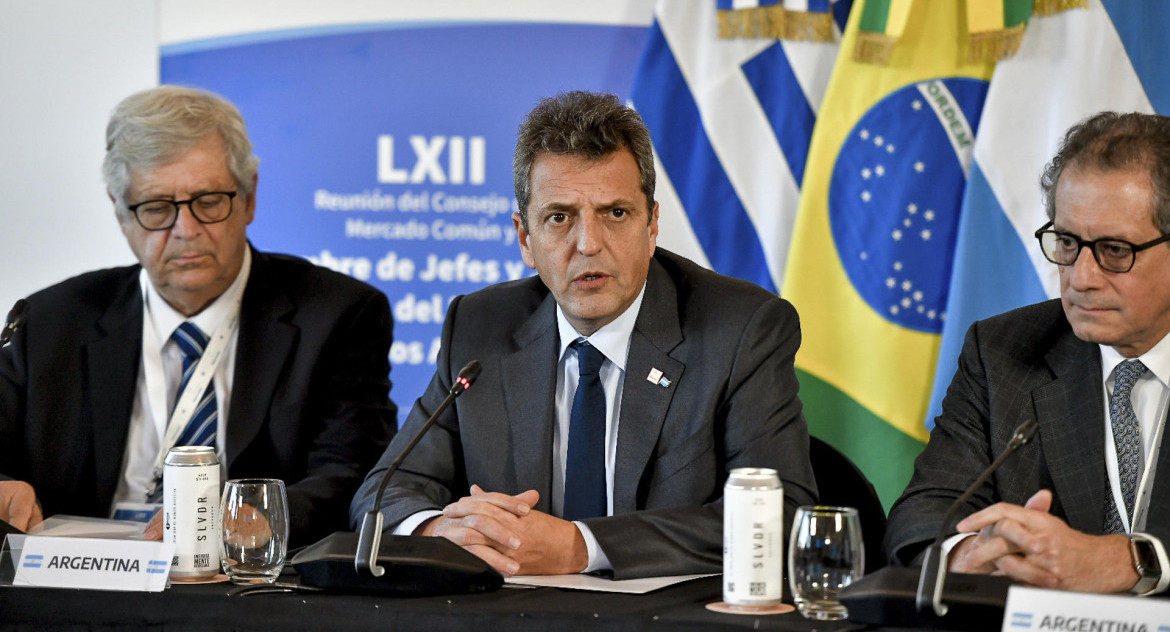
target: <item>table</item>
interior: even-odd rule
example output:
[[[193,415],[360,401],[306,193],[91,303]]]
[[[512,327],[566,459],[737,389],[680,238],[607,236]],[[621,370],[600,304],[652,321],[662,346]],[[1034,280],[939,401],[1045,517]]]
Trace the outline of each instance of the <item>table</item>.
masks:
[[[504,588],[488,594],[406,598],[313,594],[270,594],[242,597],[228,595],[230,584],[175,585],[160,594],[8,587],[0,588],[0,630],[98,630],[141,629],[209,632],[234,629],[251,631],[344,630],[455,630],[461,632],[485,630],[570,632],[574,630],[675,631],[715,632],[745,630],[826,631],[857,631],[874,629],[847,622],[813,622],[796,613],[767,616],[731,615],[707,611],[704,604],[720,600],[720,577],[710,577],[670,587],[645,595],[591,593],[550,588]]]

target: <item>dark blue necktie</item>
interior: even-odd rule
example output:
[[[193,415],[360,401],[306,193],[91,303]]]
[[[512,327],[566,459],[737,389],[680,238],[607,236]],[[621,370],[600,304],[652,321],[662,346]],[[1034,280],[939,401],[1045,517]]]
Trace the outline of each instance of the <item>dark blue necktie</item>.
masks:
[[[210,381],[188,423],[176,443],[179,446],[214,446],[218,419],[218,411],[214,383]],[[208,337],[192,322],[184,322],[175,331],[172,336],[183,355],[182,364],[183,374],[176,401],[181,398],[208,342]]]
[[[218,410],[213,381],[209,382],[190,419],[174,445],[179,446],[215,446],[218,417]],[[171,338],[177,345],[182,355],[182,366],[183,372],[175,404],[181,399],[209,340],[207,336],[193,323],[188,321],[181,324],[173,333]],[[154,503],[162,502],[163,491],[161,478],[157,478],[152,489],[147,496],[147,502]]]
[[[605,467],[605,438],[607,422],[606,399],[599,372],[606,357],[582,338],[569,345],[576,349],[580,374],[571,412],[567,454],[563,519],[576,520],[607,515],[607,497]]]

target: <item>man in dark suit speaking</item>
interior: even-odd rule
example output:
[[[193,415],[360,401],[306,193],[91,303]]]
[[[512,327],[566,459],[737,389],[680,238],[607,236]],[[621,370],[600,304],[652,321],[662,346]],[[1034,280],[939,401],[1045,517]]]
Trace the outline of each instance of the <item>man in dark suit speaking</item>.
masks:
[[[371,507],[382,473],[445,396],[462,366],[474,359],[483,365],[478,382],[443,414],[391,480],[382,510],[393,533],[443,536],[461,545],[505,574],[556,574],[611,569],[618,578],[721,570],[723,485],[730,468],[749,466],[777,468],[785,488],[787,516],[816,497],[793,360],[800,341],[798,318],[790,304],[752,284],[720,276],[657,247],[658,209],[653,197],[655,176],[650,136],[638,114],[610,95],[576,92],[541,101],[520,126],[513,168],[519,213],[512,215],[524,262],[540,276],[497,285],[453,301],[446,317],[435,377],[352,503],[351,518],[357,524]]]
[[[949,506],[1005,446],[1016,427],[1029,417],[1039,424],[1036,439],[1019,450],[972,498],[950,544],[949,569],[961,572],[1003,574],[1027,584],[1089,592],[1162,593],[1170,582],[1166,545],[1170,544],[1170,450],[1164,438],[1170,387],[1170,119],[1156,115],[1101,113],[1072,128],[1041,179],[1049,222],[1035,233],[1045,258],[1059,266],[1060,297],[975,323],[968,332],[959,365],[926,448],[917,461],[912,481],[891,511],[886,547],[894,562],[910,563],[933,539]]]
[[[292,544],[306,543],[345,526],[346,503],[395,431],[396,409],[389,399],[388,356],[393,326],[386,297],[372,287],[296,258],[254,251],[245,236],[256,209],[257,163],[239,111],[221,97],[192,89],[166,86],[131,95],[115,108],[108,126],[104,176],[120,227],[140,265],[90,272],[29,296],[28,322],[0,354],[0,517],[23,529],[54,513],[106,516],[158,502],[160,461],[172,445],[214,445],[228,477],[272,477],[287,482]]]

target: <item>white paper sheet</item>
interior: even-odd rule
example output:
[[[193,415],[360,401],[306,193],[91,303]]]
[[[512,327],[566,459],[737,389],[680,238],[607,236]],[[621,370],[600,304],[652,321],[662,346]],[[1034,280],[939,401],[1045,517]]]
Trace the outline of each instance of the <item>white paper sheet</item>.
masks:
[[[637,594],[645,594],[672,585],[705,577],[709,577],[714,574],[703,574],[655,577],[625,580],[614,580],[596,577],[592,575],[572,574],[573,575],[517,576],[504,579],[507,584],[519,587],[552,587],[591,591]]]
[[[28,534],[38,536],[99,538],[141,540],[146,524],[137,522],[88,517],[63,515],[57,514],[28,530]]]

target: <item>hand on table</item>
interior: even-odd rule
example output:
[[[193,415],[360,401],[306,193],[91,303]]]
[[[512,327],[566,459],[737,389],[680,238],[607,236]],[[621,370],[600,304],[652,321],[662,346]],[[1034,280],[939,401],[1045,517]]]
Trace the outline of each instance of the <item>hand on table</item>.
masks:
[[[43,516],[33,486],[23,481],[0,481],[0,518],[24,532],[43,521]]]
[[[239,547],[253,548],[265,546],[273,535],[272,530],[267,519],[262,512],[245,503],[235,515],[227,515],[223,517],[223,526],[227,544]],[[163,536],[163,512],[160,508],[153,516],[144,531],[144,539],[161,541]]]
[[[474,484],[470,494],[444,508],[442,516],[438,516],[423,524],[418,533],[447,538],[479,557],[505,575],[528,574],[566,574],[579,572],[587,566],[587,551],[583,537],[574,523],[531,509],[539,499],[539,493],[532,489],[514,496],[495,492],[486,492]]]
[[[148,540],[161,541],[163,537],[164,528],[163,527],[163,510],[159,508],[148,523],[143,533],[144,539]]]
[[[1005,575],[1017,581],[1034,586],[1087,592],[1106,593],[1126,591],[1137,582],[1138,576],[1133,567],[1127,538],[1122,535],[1093,536],[1074,530],[1060,519],[1048,513],[1052,502],[1052,491],[1041,490],[1028,499],[1024,506],[1001,502],[973,514],[958,523],[957,530],[976,534],[960,542],[949,554],[948,569],[957,572]]]

